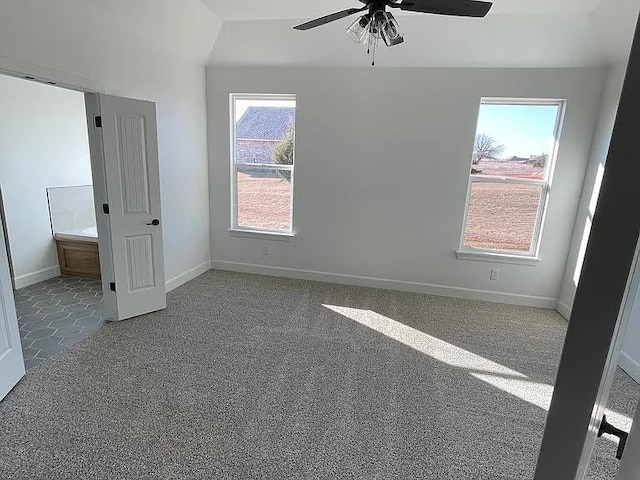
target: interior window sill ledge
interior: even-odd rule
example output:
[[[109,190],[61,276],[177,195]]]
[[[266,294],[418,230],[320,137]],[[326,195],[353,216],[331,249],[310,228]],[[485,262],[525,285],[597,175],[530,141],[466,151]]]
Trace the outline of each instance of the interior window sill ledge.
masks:
[[[236,237],[253,238],[266,240],[270,240],[291,242],[296,235],[293,233],[266,232],[250,230],[238,229],[229,229],[228,231],[230,235]]]
[[[465,260],[480,261],[521,265],[534,266],[538,265],[540,261],[540,257],[531,257],[485,252],[474,252],[457,250],[456,255],[458,259]]]

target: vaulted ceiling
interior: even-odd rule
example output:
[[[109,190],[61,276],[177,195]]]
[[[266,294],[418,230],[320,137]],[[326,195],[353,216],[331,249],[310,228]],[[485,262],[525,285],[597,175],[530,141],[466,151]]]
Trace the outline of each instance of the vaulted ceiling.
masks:
[[[397,12],[401,29],[407,41],[403,44],[389,49],[382,47],[378,53],[378,65],[394,67],[563,67],[600,65],[626,61],[640,5],[640,0],[494,0],[494,7],[486,19],[458,18]],[[292,27],[298,23],[339,10],[362,4],[355,0],[64,0],[95,14],[96,21],[107,16],[116,26],[128,29],[144,40],[173,53],[213,64],[229,65],[308,66],[330,66],[353,67],[370,65],[370,60],[362,46],[353,43],[345,36],[345,29],[354,19],[348,18],[305,32],[294,31]]]
[[[219,16],[199,0],[67,0],[64,5],[75,4],[73,10],[78,17],[81,10],[93,13],[97,22],[106,20],[112,24],[126,29],[147,42],[178,55],[203,61],[208,59],[218,34],[221,23]],[[63,11],[63,5],[58,8]]]
[[[399,22],[406,39],[405,44],[389,49],[380,49],[378,64],[382,66],[511,67],[554,67],[599,65],[624,61],[627,56],[640,5],[640,0],[494,0],[494,8],[486,19],[467,19],[415,14],[402,14]],[[293,31],[292,27],[302,21],[361,4],[356,0],[232,0],[201,0],[224,22],[209,61],[215,64],[246,65],[364,66],[370,63],[362,48],[346,39],[344,30],[354,20],[346,19],[306,32]]]

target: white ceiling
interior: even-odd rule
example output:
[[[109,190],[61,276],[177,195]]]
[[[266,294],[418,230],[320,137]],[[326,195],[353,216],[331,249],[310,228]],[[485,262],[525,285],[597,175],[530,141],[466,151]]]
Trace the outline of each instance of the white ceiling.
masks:
[[[75,0],[81,3],[81,8],[88,8],[118,25],[131,31],[147,42],[178,55],[202,61],[207,61],[217,37],[221,24],[220,18],[198,0]]]
[[[336,11],[362,5],[358,0],[215,0],[201,0],[206,4],[224,21],[233,20],[266,20],[299,19],[320,16]],[[583,14],[593,12],[602,0],[494,0],[494,5],[491,14],[521,14],[530,15]]]
[[[378,61],[379,66],[440,67],[550,67],[599,65],[625,61],[627,56],[640,4],[640,0],[495,0],[494,9],[486,19],[470,19],[410,13],[399,19],[407,43],[390,49],[380,48]],[[146,41],[176,54],[215,64],[236,65],[337,66],[366,66],[370,61],[360,45],[353,44],[346,38],[345,29],[353,19],[349,18],[306,32],[292,31],[293,26],[308,19],[359,4],[356,0],[74,0],[83,6],[134,32]]]
[[[485,20],[409,13],[398,20],[407,42],[391,49],[383,47],[379,50],[378,65],[400,67],[575,67],[601,65],[626,61],[640,5],[640,0],[496,0],[493,12]],[[354,19],[348,18],[305,32],[293,31],[293,26],[307,19],[358,4],[357,0],[325,0],[321,1],[299,0],[204,0],[224,22],[211,56],[211,63],[227,65],[334,66],[367,66],[370,62],[361,45],[354,44],[345,36],[345,29]]]

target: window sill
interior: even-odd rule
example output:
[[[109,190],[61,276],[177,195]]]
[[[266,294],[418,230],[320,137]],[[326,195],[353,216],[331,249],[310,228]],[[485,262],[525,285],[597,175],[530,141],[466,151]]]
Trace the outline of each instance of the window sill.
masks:
[[[511,264],[533,266],[537,266],[541,258],[535,257],[512,255],[500,253],[482,252],[478,252],[457,250],[456,253],[457,258],[462,260],[483,261],[487,262]]]
[[[295,233],[277,232],[269,232],[253,230],[237,229],[228,229],[230,236],[248,238],[253,238],[257,239],[270,240],[291,242],[295,236]]]

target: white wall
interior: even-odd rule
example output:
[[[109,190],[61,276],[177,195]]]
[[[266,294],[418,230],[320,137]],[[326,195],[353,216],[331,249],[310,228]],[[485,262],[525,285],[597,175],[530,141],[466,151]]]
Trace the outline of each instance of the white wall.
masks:
[[[84,99],[80,93],[0,75],[0,185],[3,191],[7,226],[17,289],[59,274],[57,256],[51,230],[46,189],[51,187],[92,184]]]
[[[603,91],[597,125],[593,140],[588,168],[583,187],[565,272],[560,293],[559,310],[565,317],[569,318],[575,295],[590,230],[591,220],[594,214],[605,164],[607,159],[608,151],[621,93],[622,85],[626,71],[626,63],[611,66],[607,74],[605,87]]]
[[[130,2],[101,2],[90,0],[26,0],[14,1],[0,0],[0,67],[11,59],[18,60],[104,84],[107,93],[155,101],[157,105],[166,276],[171,288],[192,274],[208,268],[210,257],[205,83],[203,65],[214,42],[219,23],[205,6],[194,0],[178,2],[158,1],[159,15],[154,15],[155,2],[145,1],[146,9],[130,8]],[[195,58],[182,53],[190,50],[198,54]],[[167,47],[168,44],[180,45],[179,51]],[[193,12],[186,19],[183,12]],[[199,34],[191,37],[192,31]]]
[[[597,68],[571,69],[410,69],[252,68],[209,67],[207,77],[209,106],[212,251],[214,267],[271,273],[537,305],[555,307],[562,278],[600,102],[604,70]],[[459,260],[455,258],[464,213],[470,160],[480,99],[484,96],[567,98],[568,105],[553,191],[541,245],[541,262],[535,267]],[[229,236],[229,146],[228,93],[295,93],[298,97],[294,228],[298,234],[291,243]],[[503,270],[500,281],[489,281],[491,267]],[[263,255],[266,243],[271,245],[272,255]]]

